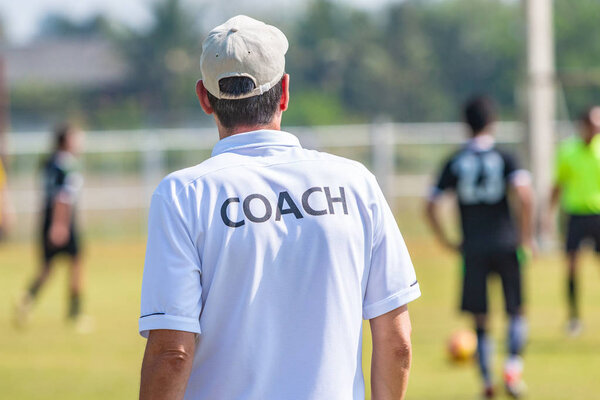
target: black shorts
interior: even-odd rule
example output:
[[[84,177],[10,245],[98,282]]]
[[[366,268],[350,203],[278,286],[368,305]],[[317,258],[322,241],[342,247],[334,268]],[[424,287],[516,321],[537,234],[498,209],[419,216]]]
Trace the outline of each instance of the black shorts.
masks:
[[[516,250],[505,251],[482,253],[464,253],[464,269],[462,299],[461,310],[477,314],[482,314],[487,313],[488,309],[487,298],[487,284],[488,276],[495,272],[500,276],[502,283],[505,302],[505,308],[508,314],[516,314],[520,312],[522,303],[522,280],[520,264]]]
[[[570,215],[568,221],[566,243],[566,252],[572,252],[577,251],[583,241],[588,239],[592,241],[594,244],[596,252],[600,253],[600,215]]]
[[[42,231],[42,237],[41,239],[42,243],[43,260],[47,262],[51,261],[54,257],[60,254],[66,254],[70,256],[75,257],[79,255],[80,251],[79,240],[78,236],[77,231],[74,227],[71,227],[68,241],[62,246],[58,247],[54,246],[50,243],[49,236],[49,227],[45,227]]]

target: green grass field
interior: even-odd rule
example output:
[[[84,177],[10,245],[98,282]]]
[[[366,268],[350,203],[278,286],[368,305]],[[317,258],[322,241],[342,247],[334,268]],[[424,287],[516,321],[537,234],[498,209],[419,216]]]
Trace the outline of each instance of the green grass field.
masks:
[[[87,399],[131,399],[137,396],[140,365],[145,341],[137,333],[137,322],[144,250],[143,238],[99,239],[86,241],[87,287],[85,309],[95,320],[96,330],[88,335],[78,335],[65,323],[67,272],[65,265],[58,265],[33,314],[30,327],[25,331],[16,331],[11,324],[11,313],[14,300],[35,270],[35,248],[29,243],[7,243],[0,248],[0,399]],[[600,277],[596,260],[590,254],[586,255],[582,276],[582,305],[586,329],[583,335],[576,339],[566,339],[563,333],[565,315],[563,301],[562,259],[558,254],[540,257],[526,268],[528,310],[531,326],[531,337],[526,358],[526,376],[530,399],[596,399],[600,390],[600,296]],[[448,363],[445,351],[445,340],[455,328],[469,326],[469,321],[456,311],[460,267],[458,258],[444,251],[425,233],[422,222],[414,217],[419,209],[409,206],[406,220],[400,219],[424,295],[410,306],[413,323],[414,358],[408,399],[475,399],[480,389],[474,365],[455,366]],[[497,354],[495,361],[498,378],[503,360],[505,327],[499,286],[496,281],[492,288],[491,299],[495,316],[493,325]],[[368,337],[365,341],[364,362],[367,379],[371,344]]]

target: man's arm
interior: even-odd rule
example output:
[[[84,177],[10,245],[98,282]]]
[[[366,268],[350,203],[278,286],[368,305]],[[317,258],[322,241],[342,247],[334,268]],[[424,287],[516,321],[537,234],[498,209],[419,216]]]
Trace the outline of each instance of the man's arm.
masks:
[[[548,217],[551,218],[555,213],[558,207],[562,193],[562,188],[557,184],[555,184],[552,189],[550,197],[550,202],[548,210]]]
[[[558,185],[554,185],[551,194],[550,199],[549,212],[552,213],[557,209],[560,199],[562,191],[560,186]]]
[[[552,188],[550,195],[548,206],[544,211],[543,215],[541,215],[541,224],[542,234],[546,236],[547,238],[551,238],[555,231],[556,227],[555,219],[556,211],[560,202],[560,198],[562,193],[561,187],[556,183]]]
[[[183,399],[189,377],[191,372],[196,342],[195,333],[172,330],[150,330],[142,365],[140,391],[140,400],[178,400]]]
[[[12,209],[12,206],[6,186],[0,186],[0,230],[7,232],[12,226],[14,217],[14,213]]]
[[[412,353],[411,338],[411,325],[408,311],[406,305],[370,320],[373,343],[373,349],[371,369],[372,400],[403,400],[407,390]]]
[[[520,204],[520,237],[522,245],[531,251],[536,251],[535,238],[535,234],[533,226],[534,214],[534,197],[531,185],[527,184],[513,186]]]
[[[427,200],[426,207],[426,217],[429,224],[437,240],[445,247],[449,249],[454,251],[458,251],[460,247],[459,245],[453,243],[448,237],[442,227],[440,221],[438,213],[438,198],[431,198]]]

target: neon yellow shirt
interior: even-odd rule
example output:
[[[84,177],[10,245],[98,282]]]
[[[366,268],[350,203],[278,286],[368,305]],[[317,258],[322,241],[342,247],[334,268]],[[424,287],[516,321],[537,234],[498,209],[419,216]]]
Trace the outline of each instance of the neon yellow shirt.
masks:
[[[579,215],[600,214],[600,135],[596,135],[588,145],[580,138],[572,138],[565,141],[560,145],[557,155],[555,173],[555,182],[562,190],[561,201],[563,209],[570,214]]]

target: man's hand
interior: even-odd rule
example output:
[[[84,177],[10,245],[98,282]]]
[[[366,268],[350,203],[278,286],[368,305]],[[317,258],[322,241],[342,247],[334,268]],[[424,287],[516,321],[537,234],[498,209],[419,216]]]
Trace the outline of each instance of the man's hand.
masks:
[[[55,201],[54,206],[52,220],[52,224],[49,231],[49,240],[51,245],[58,248],[64,246],[68,241],[70,236],[71,208],[71,204],[61,201]]]
[[[536,257],[539,253],[539,247],[536,240],[533,238],[528,238],[530,239],[523,240],[521,243],[521,249],[525,252],[526,258],[527,259]]]
[[[142,365],[140,391],[140,400],[179,400],[183,399],[192,367],[196,341],[196,333],[171,330],[152,330],[149,335]]]
[[[373,342],[373,349],[371,375],[372,400],[403,400],[406,393],[411,363],[412,352],[411,339],[411,325],[407,306],[403,306],[392,311],[370,320]]]
[[[461,253],[462,251],[462,245],[460,244],[455,243],[446,238],[445,237],[443,241],[442,239],[442,245],[447,249],[454,252]]]

